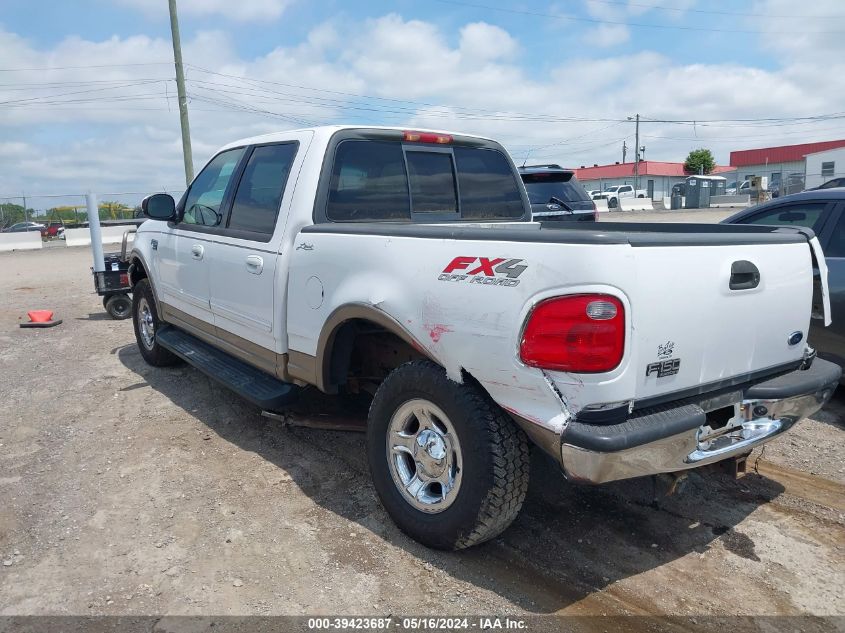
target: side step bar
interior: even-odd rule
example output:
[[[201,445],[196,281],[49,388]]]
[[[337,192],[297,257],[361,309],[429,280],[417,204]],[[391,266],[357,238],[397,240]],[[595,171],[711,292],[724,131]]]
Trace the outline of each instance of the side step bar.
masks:
[[[299,386],[284,382],[218,349],[183,331],[171,326],[164,326],[155,334],[159,344],[232,391],[263,409],[276,410],[292,403],[298,394]]]

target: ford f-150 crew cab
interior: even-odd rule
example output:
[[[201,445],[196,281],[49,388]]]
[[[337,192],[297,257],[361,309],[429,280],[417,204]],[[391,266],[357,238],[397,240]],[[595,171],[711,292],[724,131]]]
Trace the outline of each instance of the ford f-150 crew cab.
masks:
[[[178,203],[166,194],[151,195],[141,205],[149,220],[139,227],[130,256],[134,328],[141,355],[155,367],[186,360],[266,411],[280,411],[305,386],[331,393],[372,395],[367,424],[367,453],[375,488],[387,512],[406,533],[433,548],[463,548],[496,536],[508,526],[521,507],[528,484],[530,441],[553,457],[569,480],[596,483],[684,470],[746,455],[826,403],[840,378],[840,368],[814,356],[805,339],[813,310],[829,321],[825,260],[810,230],[750,225],[535,223],[519,173],[502,147],[492,140],[465,135],[383,128],[321,127],[248,138],[223,147],[202,169]]]

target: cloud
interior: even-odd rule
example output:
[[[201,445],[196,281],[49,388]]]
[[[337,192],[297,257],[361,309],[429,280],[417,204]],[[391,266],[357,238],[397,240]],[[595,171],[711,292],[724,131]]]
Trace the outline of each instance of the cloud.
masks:
[[[691,147],[712,147],[720,161],[727,161],[729,150],[845,136],[842,123],[757,126],[745,124],[709,125],[702,120],[801,116],[841,111],[845,87],[831,80],[844,72],[839,42],[828,37],[779,39],[759,38],[770,54],[765,68],[741,64],[682,63],[650,50],[628,55],[603,53],[596,38],[538,69],[524,54],[533,44],[500,27],[476,20],[451,29],[390,13],[373,19],[323,22],[291,46],[280,46],[257,56],[244,57],[223,30],[201,32],[184,41],[194,158],[198,168],[220,145],[238,138],[311,124],[348,122],[426,127],[480,134],[500,139],[519,161],[530,151],[531,159],[576,166],[618,160],[623,138],[632,146],[633,125],[624,119],[639,112],[644,118],[641,131],[651,159],[682,160]],[[0,55],[6,67],[26,68],[88,66],[163,62],[146,66],[99,67],[10,73],[0,88],[0,152],[4,168],[0,173],[0,192],[19,191],[46,193],[149,190],[179,185],[183,178],[180,136],[169,39],[141,35],[94,40],[73,36],[43,48],[0,28]],[[781,0],[769,0],[753,10],[767,16],[790,11]],[[697,119],[695,126],[658,123],[648,119]],[[773,18],[758,25],[769,34],[785,27]],[[595,121],[567,121],[568,116]]]
[[[277,20],[294,0],[179,0],[178,5],[179,15],[207,16],[218,15],[231,19],[244,22],[251,21]],[[117,0],[123,5],[138,9],[148,14],[158,16],[169,16],[166,0]]]
[[[589,30],[584,34],[583,39],[585,43],[604,48],[619,45],[627,42],[630,38],[630,31],[628,27],[623,25],[606,24],[602,24],[597,27]]]

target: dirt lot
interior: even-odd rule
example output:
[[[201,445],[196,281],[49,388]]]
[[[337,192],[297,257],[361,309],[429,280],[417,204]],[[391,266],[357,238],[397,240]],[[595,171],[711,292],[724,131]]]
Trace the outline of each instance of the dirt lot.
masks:
[[[186,366],[160,370],[146,366],[136,350],[130,321],[110,321],[91,287],[89,250],[56,248],[41,252],[0,254],[0,615],[33,614],[681,614],[845,614],[845,465],[845,396],[766,450],[756,473],[736,482],[721,473],[693,474],[681,493],[653,504],[650,479],[591,488],[567,484],[543,458],[534,459],[531,491],[520,518],[500,539],[457,555],[429,551],[406,538],[392,525],[377,501],[368,477],[362,435],[284,427]],[[33,308],[52,308],[65,323],[48,331],[18,329],[19,318]],[[314,397],[311,414],[336,407],[328,397]]]

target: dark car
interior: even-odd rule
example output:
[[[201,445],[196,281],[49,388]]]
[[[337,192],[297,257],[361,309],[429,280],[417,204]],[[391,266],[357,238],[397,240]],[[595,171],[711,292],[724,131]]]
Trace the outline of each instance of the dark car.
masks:
[[[825,182],[817,187],[813,188],[813,190],[819,190],[835,188],[841,187],[845,187],[845,177],[838,177]]]
[[[845,188],[811,190],[779,198],[742,211],[722,221],[724,223],[755,224],[810,227],[818,237],[824,252],[828,271],[832,324],[825,329],[820,319],[812,318],[808,338],[810,344],[818,351],[819,355],[845,367]],[[822,311],[816,304],[819,299],[814,296],[814,316]]]
[[[535,219],[546,221],[597,221],[596,206],[576,177],[574,171],[562,168],[558,165],[535,165],[520,168],[519,172],[525,185],[532,208],[532,214]]]

